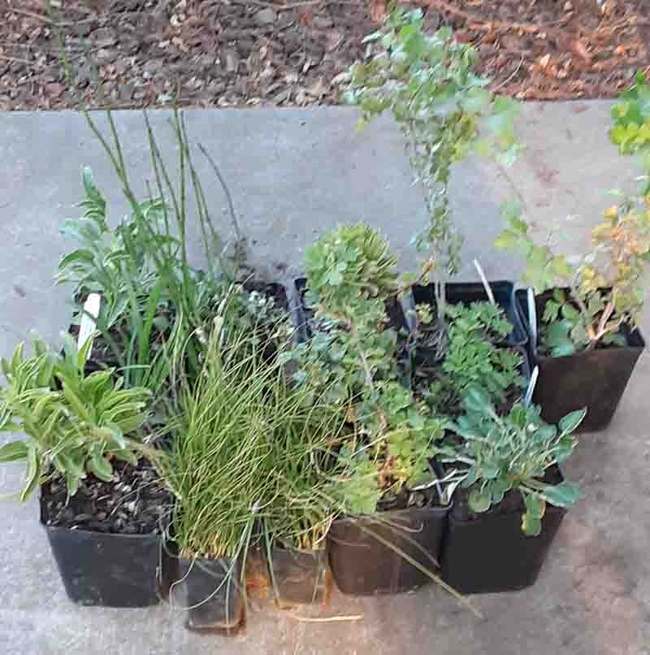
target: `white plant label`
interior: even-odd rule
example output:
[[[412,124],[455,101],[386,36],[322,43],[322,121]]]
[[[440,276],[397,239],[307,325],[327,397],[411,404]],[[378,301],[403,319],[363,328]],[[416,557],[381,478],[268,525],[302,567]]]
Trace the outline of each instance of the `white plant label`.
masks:
[[[81,319],[77,347],[79,351],[86,344],[89,339],[92,339],[96,329],[96,321],[100,311],[102,296],[97,293],[90,293],[83,306],[83,313]],[[91,357],[92,345],[88,352],[88,357]]]

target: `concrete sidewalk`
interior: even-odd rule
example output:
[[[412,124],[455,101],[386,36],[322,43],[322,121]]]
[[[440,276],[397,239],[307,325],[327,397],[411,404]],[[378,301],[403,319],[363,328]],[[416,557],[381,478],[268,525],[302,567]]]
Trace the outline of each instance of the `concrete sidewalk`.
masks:
[[[519,593],[474,597],[473,602],[486,616],[481,622],[434,586],[409,595],[367,599],[346,598],[337,593],[324,617],[364,617],[354,621],[310,622],[313,611],[278,612],[267,606],[252,610],[245,634],[232,639],[196,636],[182,629],[183,615],[164,606],[130,611],[78,608],[68,603],[38,518],[36,501],[23,506],[7,500],[1,504],[4,529],[0,536],[0,652],[4,655],[159,655],[223,653],[439,655],[650,655],[650,488],[650,438],[644,424],[650,367],[647,356],[642,357],[610,430],[583,437],[567,476],[583,485],[587,498],[568,513],[536,587]],[[304,110],[188,111],[186,117],[190,140],[203,142],[217,160],[230,187],[242,226],[250,240],[254,261],[272,276],[288,279],[298,271],[305,247],[319,234],[340,222],[365,220],[384,229],[405,266],[414,267],[410,238],[426,218],[418,189],[413,186],[399,131],[387,120],[358,133],[353,109],[317,108]],[[71,246],[57,233],[61,220],[80,214],[74,206],[81,198],[80,167],[90,164],[100,187],[107,193],[113,216],[125,211],[116,179],[80,115],[72,113],[0,114],[0,242],[4,247],[0,265],[0,355],[6,356],[32,327],[47,339],[55,339],[68,320],[67,290],[53,287],[52,278],[59,257]],[[609,103],[527,104],[523,109],[520,134],[527,151],[510,171],[477,160],[457,167],[453,182],[454,219],[466,236],[465,263],[478,256],[490,278],[515,277],[521,264],[491,246],[501,227],[498,208],[503,199],[519,197],[537,227],[561,219],[568,251],[581,249],[581,238],[610,202],[606,192],[612,187],[633,185],[633,168],[608,144]],[[151,179],[143,120],[136,111],[116,114],[134,180]],[[225,199],[204,162],[200,165],[213,214],[227,227]],[[173,142],[164,124],[170,114],[156,111],[151,115],[164,153],[173,157]],[[0,493],[14,490],[20,481],[21,467],[3,466]],[[464,279],[475,277],[466,265]]]

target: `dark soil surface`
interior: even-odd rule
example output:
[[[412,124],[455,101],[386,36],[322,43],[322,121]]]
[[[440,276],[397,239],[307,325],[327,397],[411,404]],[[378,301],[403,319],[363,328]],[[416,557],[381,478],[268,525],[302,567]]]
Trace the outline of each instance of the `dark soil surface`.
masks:
[[[168,105],[175,99],[180,106],[299,106],[339,102],[334,78],[365,53],[362,38],[373,29],[385,10],[385,0],[54,0],[55,12],[50,20],[45,11],[46,0],[0,0],[0,110],[77,108],[80,98],[91,106],[123,108]],[[628,84],[637,70],[650,68],[650,3],[646,0],[420,0],[431,28],[450,24],[460,40],[473,43],[479,52],[482,71],[494,77],[493,89],[523,99],[551,99],[612,97]],[[63,43],[78,96],[71,91],[58,56]]]
[[[48,525],[106,533],[129,534],[146,534],[159,533],[171,510],[171,496],[150,464],[142,459],[137,467],[121,462],[114,462],[114,480],[110,482],[101,481],[90,474],[82,481],[76,494],[68,500],[65,480],[56,477],[42,487],[41,502],[43,520]]]

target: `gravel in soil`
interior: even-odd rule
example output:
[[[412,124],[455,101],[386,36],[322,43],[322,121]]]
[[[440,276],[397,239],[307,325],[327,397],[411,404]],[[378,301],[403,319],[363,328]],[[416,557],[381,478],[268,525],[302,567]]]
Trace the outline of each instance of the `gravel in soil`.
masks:
[[[41,503],[43,520],[47,525],[105,533],[128,534],[158,534],[171,513],[172,497],[151,465],[142,458],[136,467],[122,462],[114,462],[114,479],[110,482],[101,481],[90,473],[82,482],[76,494],[68,499],[65,481],[61,478],[54,478],[43,485],[41,492]]]

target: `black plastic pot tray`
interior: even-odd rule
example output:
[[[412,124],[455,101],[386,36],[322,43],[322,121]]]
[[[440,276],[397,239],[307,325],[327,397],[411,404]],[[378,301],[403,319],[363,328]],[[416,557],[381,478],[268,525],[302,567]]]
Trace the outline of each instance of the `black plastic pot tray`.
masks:
[[[496,302],[504,311],[513,328],[512,332],[508,337],[508,342],[512,345],[524,345],[528,339],[528,334],[517,309],[513,282],[507,281],[491,281],[489,284]],[[467,305],[476,302],[485,302],[489,300],[484,287],[481,283],[448,283],[445,287],[446,301],[451,304],[461,303]],[[415,304],[428,304],[435,308],[436,304],[434,285],[414,285],[412,289],[413,300]]]

